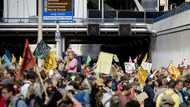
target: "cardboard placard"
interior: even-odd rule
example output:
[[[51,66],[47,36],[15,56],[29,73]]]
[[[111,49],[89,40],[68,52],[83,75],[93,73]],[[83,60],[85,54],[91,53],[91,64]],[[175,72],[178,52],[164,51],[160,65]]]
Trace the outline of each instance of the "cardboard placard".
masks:
[[[111,69],[113,58],[113,54],[104,52],[100,52],[98,59],[97,66],[97,67],[95,71],[100,73],[107,74],[109,75],[111,71]]]
[[[143,69],[147,70],[149,72],[149,74],[152,68],[152,63],[143,62],[142,65]]]
[[[125,72],[128,73],[133,73],[135,70],[135,63],[131,63],[125,62],[124,64],[125,68]]]

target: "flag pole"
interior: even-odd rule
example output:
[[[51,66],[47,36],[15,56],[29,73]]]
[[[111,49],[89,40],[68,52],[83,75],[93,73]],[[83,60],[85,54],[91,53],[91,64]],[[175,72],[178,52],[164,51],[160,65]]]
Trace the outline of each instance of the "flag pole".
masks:
[[[43,82],[43,80],[40,73],[38,66],[35,66],[34,70],[38,77],[42,86],[45,96],[45,104],[46,102],[46,105],[49,100],[48,94],[46,90],[45,85]]]

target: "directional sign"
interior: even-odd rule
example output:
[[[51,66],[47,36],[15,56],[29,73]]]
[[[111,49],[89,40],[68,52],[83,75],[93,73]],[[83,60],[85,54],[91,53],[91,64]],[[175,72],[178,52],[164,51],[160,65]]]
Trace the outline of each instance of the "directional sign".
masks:
[[[72,20],[73,16],[73,0],[43,0],[43,20],[64,20],[62,21],[67,20]]]

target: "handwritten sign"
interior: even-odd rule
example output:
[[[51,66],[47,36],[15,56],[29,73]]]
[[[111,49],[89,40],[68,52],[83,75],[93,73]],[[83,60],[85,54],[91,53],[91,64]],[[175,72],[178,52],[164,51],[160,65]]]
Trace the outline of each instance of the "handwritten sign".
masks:
[[[152,63],[143,62],[142,65],[143,69],[147,70],[149,72],[149,74],[152,68]]]
[[[131,63],[125,62],[124,64],[125,68],[125,72],[128,73],[133,73],[135,70],[135,63]]]
[[[113,54],[104,52],[100,52],[98,59],[97,66],[97,67],[95,71],[101,73],[106,74],[110,74],[111,70],[112,63],[113,59]]]

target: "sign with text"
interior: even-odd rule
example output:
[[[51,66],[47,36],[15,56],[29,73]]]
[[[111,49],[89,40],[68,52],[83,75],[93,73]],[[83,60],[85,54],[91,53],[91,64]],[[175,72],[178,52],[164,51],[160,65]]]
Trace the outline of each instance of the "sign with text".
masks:
[[[149,74],[152,68],[152,63],[143,62],[142,65],[143,69],[147,70],[149,72]]]
[[[72,20],[73,16],[73,0],[43,0],[43,20],[64,20],[62,21],[67,20]]]
[[[133,73],[135,70],[135,63],[131,63],[125,62],[124,64],[125,68],[125,72],[128,73]]]
[[[96,67],[95,71],[101,73],[109,75],[111,71],[111,69],[113,58],[113,54],[104,52],[100,52],[99,56],[98,57],[97,67]]]

